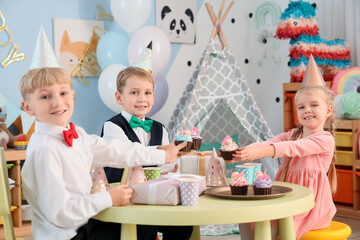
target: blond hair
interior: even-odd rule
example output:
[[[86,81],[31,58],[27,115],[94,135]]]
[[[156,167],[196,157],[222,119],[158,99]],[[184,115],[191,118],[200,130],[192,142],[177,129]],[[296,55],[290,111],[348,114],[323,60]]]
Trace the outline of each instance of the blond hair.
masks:
[[[128,79],[133,76],[136,76],[152,84],[154,89],[155,83],[155,81],[152,75],[147,71],[141,68],[137,67],[128,67],[119,72],[119,73],[116,80],[117,87],[117,91],[121,92],[122,93],[124,88],[126,84]]]
[[[64,69],[60,68],[45,67],[29,70],[21,79],[19,85],[20,90],[22,96],[24,100],[28,99],[28,96],[33,93],[36,89],[47,86],[50,86],[56,84],[68,84],[72,87],[72,80],[69,73],[67,73]]]
[[[334,95],[333,93],[328,87],[324,86],[307,86],[298,90],[295,96],[295,103],[298,96],[303,93],[311,94],[312,95],[316,95],[324,99],[324,100],[328,105],[329,106],[333,106],[333,110],[331,115],[327,118],[326,122],[330,125],[328,130],[334,138],[335,140],[335,127],[336,123],[335,116],[335,106]],[[331,188],[332,193],[335,193],[337,189],[337,177],[336,173],[335,164],[334,164],[336,159],[335,148],[332,161],[330,165],[327,173]],[[296,140],[303,132],[303,126],[300,126],[295,132],[291,139],[292,140]]]

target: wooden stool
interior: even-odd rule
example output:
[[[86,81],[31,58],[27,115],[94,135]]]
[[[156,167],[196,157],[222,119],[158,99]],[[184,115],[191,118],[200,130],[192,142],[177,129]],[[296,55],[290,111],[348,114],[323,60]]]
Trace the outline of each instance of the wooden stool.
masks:
[[[322,239],[329,240],[346,240],[351,234],[351,229],[347,224],[335,221],[332,221],[330,226],[327,228],[307,232],[300,240],[324,240]]]

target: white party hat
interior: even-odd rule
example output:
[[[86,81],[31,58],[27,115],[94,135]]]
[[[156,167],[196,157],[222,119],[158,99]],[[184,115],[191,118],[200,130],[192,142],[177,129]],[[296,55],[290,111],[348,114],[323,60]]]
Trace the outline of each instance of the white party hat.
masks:
[[[209,186],[226,186],[227,184],[226,179],[224,173],[220,164],[219,158],[217,156],[215,148],[213,148],[213,151],[211,156],[210,161],[207,168],[205,173],[206,179],[206,185]]]
[[[38,36],[36,46],[34,51],[30,68],[30,70],[33,69],[44,67],[55,67],[59,68],[60,67],[56,59],[53,49],[50,44],[45,32],[43,26],[40,26],[40,30]]]
[[[323,79],[322,75],[312,55],[312,53],[309,58],[309,59],[302,83],[301,88],[305,87],[306,86],[326,86],[326,84]]]
[[[146,48],[141,54],[139,58],[133,65],[133,67],[139,67],[146,70],[150,73],[152,72],[152,41],[151,41]]]

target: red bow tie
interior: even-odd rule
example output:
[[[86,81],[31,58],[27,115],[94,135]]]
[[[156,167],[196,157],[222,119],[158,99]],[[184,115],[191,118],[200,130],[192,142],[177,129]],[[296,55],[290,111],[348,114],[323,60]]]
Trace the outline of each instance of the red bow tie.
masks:
[[[73,138],[77,139],[78,137],[78,135],[75,129],[75,127],[73,123],[68,124],[70,125],[70,129],[69,130],[65,130],[63,131],[64,137],[65,142],[71,147],[72,147]]]

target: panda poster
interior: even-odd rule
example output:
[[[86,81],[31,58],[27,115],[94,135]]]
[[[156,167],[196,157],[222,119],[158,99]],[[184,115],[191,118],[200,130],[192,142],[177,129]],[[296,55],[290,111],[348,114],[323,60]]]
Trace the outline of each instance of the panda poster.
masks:
[[[157,27],[161,28],[166,34],[169,38],[170,42],[177,43],[185,43],[194,44],[196,39],[196,29],[197,1],[191,0],[156,0],[156,17]]]

